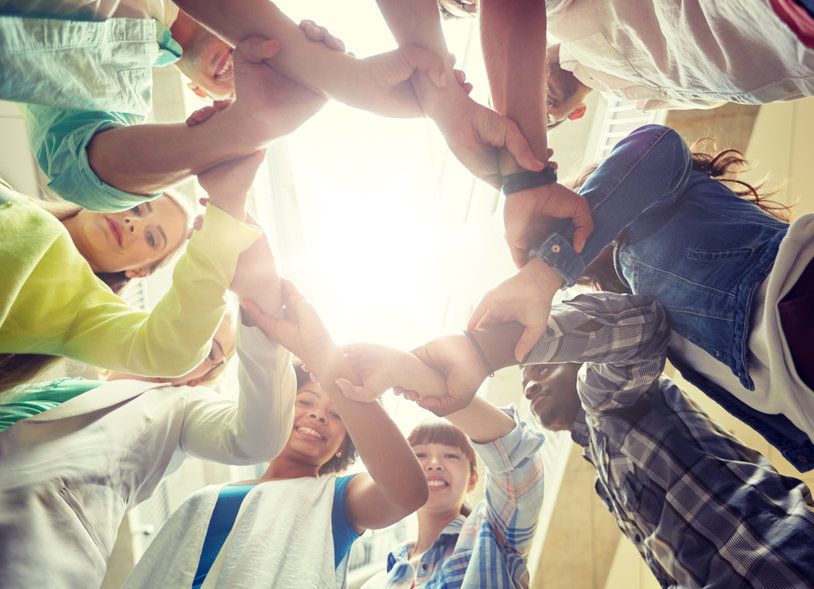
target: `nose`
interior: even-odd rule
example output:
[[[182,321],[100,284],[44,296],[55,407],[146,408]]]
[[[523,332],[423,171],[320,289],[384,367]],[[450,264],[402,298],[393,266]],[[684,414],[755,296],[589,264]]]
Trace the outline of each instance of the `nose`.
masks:
[[[435,455],[431,455],[427,457],[426,464],[426,471],[443,471],[444,468]]]
[[[124,221],[124,231],[130,233],[131,235],[135,234],[139,226],[139,222],[136,217],[125,216]]]
[[[529,381],[526,386],[524,390],[524,394],[526,398],[530,400],[534,397],[542,392],[542,385],[535,381]]]
[[[315,411],[313,411],[309,413],[309,417],[318,421],[321,423],[327,423],[327,418],[322,414]]]

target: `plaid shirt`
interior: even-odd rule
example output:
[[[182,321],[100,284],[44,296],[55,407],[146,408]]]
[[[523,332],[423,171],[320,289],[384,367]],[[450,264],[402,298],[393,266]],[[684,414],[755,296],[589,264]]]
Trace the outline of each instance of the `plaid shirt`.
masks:
[[[410,543],[403,544],[388,555],[387,574],[383,587],[408,589],[415,584],[425,588],[515,588],[528,586],[529,576],[526,566],[527,553],[533,537],[543,499],[543,464],[541,448],[544,440],[542,434],[526,426],[517,416],[513,407],[506,411],[516,421],[516,427],[507,435],[490,443],[472,444],[482,460],[486,470],[485,498],[468,517],[459,516],[448,524],[431,547],[421,556],[416,569],[409,561]]]
[[[571,437],[585,448],[585,455],[597,470],[596,490],[613,513],[623,533],[632,540],[663,587],[742,587],[793,588],[814,586],[814,508],[808,487],[796,479],[780,475],[762,455],[738,442],[709,419],[673,382],[661,376],[669,332],[664,310],[649,297],[602,294],[582,295],[553,309],[547,331],[528,358],[528,363],[583,362],[577,387],[585,413],[576,422]]]

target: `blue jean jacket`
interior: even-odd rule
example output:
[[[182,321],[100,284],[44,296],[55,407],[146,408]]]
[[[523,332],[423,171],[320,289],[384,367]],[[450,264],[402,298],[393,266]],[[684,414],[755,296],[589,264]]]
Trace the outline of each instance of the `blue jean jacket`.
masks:
[[[755,390],[748,369],[748,342],[750,331],[750,311],[754,294],[769,273],[788,226],[730,191],[725,185],[692,168],[691,153],[677,132],[663,126],[649,125],[637,129],[619,143],[580,190],[590,204],[596,228],[582,254],[576,254],[570,244],[572,226],[563,222],[534,252],[562,274],[567,284],[572,285],[598,253],[624,231],[615,252],[616,270],[635,293],[655,296],[667,311],[672,329],[729,367],[747,390]],[[814,468],[814,444],[784,416],[761,413],[685,365],[674,353],[669,358],[687,379],[737,417],[758,431],[802,472]]]

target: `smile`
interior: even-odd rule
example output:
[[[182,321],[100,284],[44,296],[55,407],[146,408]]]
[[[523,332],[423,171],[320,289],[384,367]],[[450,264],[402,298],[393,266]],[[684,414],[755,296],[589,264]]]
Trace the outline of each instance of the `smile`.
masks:
[[[307,426],[299,426],[294,429],[302,435],[319,441],[325,441],[325,437],[317,431]]]
[[[216,81],[230,81],[233,77],[233,54],[231,50],[225,54],[220,63],[213,76]]]
[[[104,217],[112,234],[120,248],[123,244],[123,240],[121,231],[118,225],[114,220],[109,217]]]
[[[440,479],[428,479],[427,483],[428,487],[431,491],[434,490],[440,490],[445,489],[449,487],[449,483],[447,481]]]

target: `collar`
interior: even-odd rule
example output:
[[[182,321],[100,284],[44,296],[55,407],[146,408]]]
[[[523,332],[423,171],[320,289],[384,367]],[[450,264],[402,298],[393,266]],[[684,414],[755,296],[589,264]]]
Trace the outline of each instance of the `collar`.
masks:
[[[439,544],[446,543],[450,541],[456,542],[459,535],[467,518],[463,514],[459,514],[442,530],[438,537],[433,543],[429,550],[436,548]],[[415,542],[405,542],[389,553],[387,559],[387,572],[389,573],[394,566],[399,562],[407,562],[409,559],[409,552]]]
[[[163,67],[177,62],[180,58],[183,52],[181,45],[173,38],[170,29],[160,21],[156,21],[156,41],[159,47],[159,52],[153,67]]]
[[[586,412],[580,407],[571,429],[571,437],[574,442],[583,447],[587,447],[589,443],[589,430],[586,421]]]

